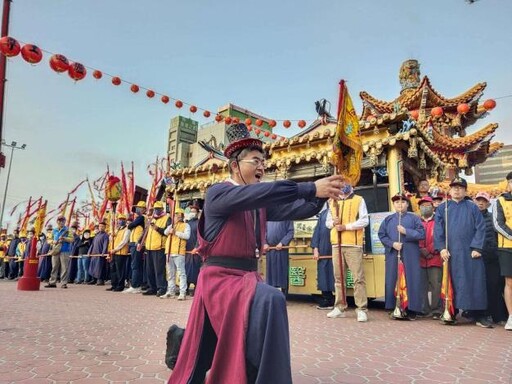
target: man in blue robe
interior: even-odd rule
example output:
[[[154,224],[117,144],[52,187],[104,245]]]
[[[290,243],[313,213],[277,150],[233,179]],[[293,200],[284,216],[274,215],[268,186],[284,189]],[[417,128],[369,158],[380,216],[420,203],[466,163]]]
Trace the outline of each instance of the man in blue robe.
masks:
[[[99,222],[98,233],[94,237],[88,253],[91,257],[91,260],[89,268],[89,273],[93,278],[88,284],[104,285],[107,273],[106,257],[108,254],[109,236],[106,232],[106,221]]]
[[[281,288],[282,292],[286,295],[288,291],[289,252],[285,247],[288,246],[294,235],[293,221],[286,220],[288,221],[276,222],[271,221],[267,222],[266,243],[264,246],[264,250],[266,253],[266,283],[277,288]]]
[[[457,316],[457,309],[461,309],[467,312],[468,316],[476,320],[478,325],[486,323],[487,295],[484,261],[482,257],[482,251],[484,244],[486,227],[484,219],[478,208],[470,199],[466,199],[467,183],[465,179],[457,177],[450,182],[450,190],[451,200],[442,203],[436,210],[435,216],[434,239],[435,248],[439,251],[443,260],[449,262],[449,268],[453,286],[455,314]],[[447,240],[446,242],[446,225],[448,229]]]
[[[408,303],[406,314],[406,319],[413,320],[416,318],[416,314],[422,311],[423,304],[422,283],[423,274],[421,273],[420,260],[420,252],[419,241],[425,239],[425,230],[420,218],[411,212],[407,212],[409,205],[409,201],[406,195],[402,194],[398,194],[392,197],[393,206],[396,212],[386,217],[381,224],[378,234],[379,238],[385,247],[385,308],[389,310],[393,310],[396,304],[395,287],[396,287],[398,268],[398,257],[401,257],[405,269]]]
[[[330,239],[330,229],[326,227],[326,220],[329,209],[327,205],[324,210],[320,213],[319,218],[312,237],[311,244],[311,248],[313,248],[313,257],[317,262],[317,287],[322,293],[322,294],[319,304],[316,308],[322,310],[328,310],[333,309],[335,297],[334,298],[333,291],[335,290],[333,264],[331,256],[332,256],[332,245]]]

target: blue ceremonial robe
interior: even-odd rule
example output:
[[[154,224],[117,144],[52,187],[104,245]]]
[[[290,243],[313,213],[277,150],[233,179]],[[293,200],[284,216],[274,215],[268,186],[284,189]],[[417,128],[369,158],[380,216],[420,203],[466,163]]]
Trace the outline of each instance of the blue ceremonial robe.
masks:
[[[51,273],[52,266],[51,261],[51,256],[40,257],[39,260],[37,275],[41,280],[49,280]],[[37,255],[45,255],[49,253],[50,247],[50,243],[45,239],[41,244]]]
[[[103,232],[98,232],[94,237],[88,254],[93,255],[103,254],[107,254],[108,249],[109,237],[107,233]],[[106,279],[107,272],[106,263],[105,257],[91,257],[91,260],[89,268],[89,274],[97,279],[104,280]]]
[[[321,256],[332,256],[332,246],[330,240],[330,230],[326,226],[326,218],[328,213],[328,209],[324,209],[320,214],[319,218],[312,237],[311,244],[311,248],[318,248],[319,254]],[[333,265],[331,258],[317,260],[317,286],[320,291],[335,291]]]
[[[69,282],[73,282],[75,281],[78,269],[78,260],[77,258],[73,258],[69,257],[68,270],[68,280]],[[73,242],[71,243],[70,252],[70,256],[78,256],[78,246],[80,242],[80,236],[75,234]]]
[[[487,299],[485,269],[483,257],[472,259],[471,250],[478,250],[481,254],[484,243],[486,226],[484,219],[477,206],[470,200],[465,199],[457,203],[452,200],[448,201],[448,250],[451,255],[449,263],[455,298],[454,302],[455,308],[466,310],[485,310],[487,306]],[[445,211],[446,203],[442,203],[436,210],[435,216],[434,239],[434,247],[439,251],[446,248],[445,231]]]
[[[190,283],[197,284],[198,277],[201,266],[201,259],[200,255],[196,254],[194,255],[190,253],[193,249],[197,247],[197,233],[198,219],[194,218],[186,223],[190,226],[190,236],[186,244],[186,249],[187,253],[185,257],[185,267],[187,278],[187,283],[190,284]]]
[[[289,253],[289,249],[283,249],[281,250],[268,250],[266,253],[266,282],[271,286],[288,289]],[[280,243],[284,246],[288,246],[294,235],[293,221],[283,221],[277,222],[267,221],[266,243],[270,246],[273,247]]]
[[[419,241],[425,239],[425,230],[420,218],[415,214],[407,212],[400,217],[400,224],[406,228],[406,235],[400,234],[400,241],[403,245],[401,251],[401,255],[405,270],[408,299],[408,309],[417,312],[421,312],[423,303],[422,280],[423,276],[420,265],[420,252]],[[395,288],[397,279],[398,261],[397,252],[393,247],[393,243],[399,241],[399,233],[397,229],[399,222],[398,213],[387,216],[381,224],[378,235],[385,248],[385,309],[393,309],[396,303]]]

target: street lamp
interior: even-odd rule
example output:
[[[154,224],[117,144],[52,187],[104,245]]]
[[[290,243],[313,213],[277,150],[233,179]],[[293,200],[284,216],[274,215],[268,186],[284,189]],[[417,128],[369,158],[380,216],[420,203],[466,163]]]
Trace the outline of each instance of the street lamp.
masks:
[[[2,205],[0,216],[0,228],[2,228],[3,219],[8,188],[9,182],[12,163],[14,150],[15,149],[25,150],[26,148],[26,144],[22,144],[22,145],[18,147],[16,141],[12,141],[10,145],[8,143],[7,145],[5,141],[2,141],[2,145],[6,146],[11,148],[11,156],[10,156],[8,172],[7,177],[5,188]]]

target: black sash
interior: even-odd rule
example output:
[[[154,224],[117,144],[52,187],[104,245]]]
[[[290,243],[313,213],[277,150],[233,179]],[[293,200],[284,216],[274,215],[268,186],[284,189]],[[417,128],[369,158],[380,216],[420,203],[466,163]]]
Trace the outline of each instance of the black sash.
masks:
[[[257,271],[257,266],[258,260],[255,258],[246,258],[224,257],[210,256],[205,260],[205,265],[210,266],[218,266],[222,267],[242,270],[247,271]]]

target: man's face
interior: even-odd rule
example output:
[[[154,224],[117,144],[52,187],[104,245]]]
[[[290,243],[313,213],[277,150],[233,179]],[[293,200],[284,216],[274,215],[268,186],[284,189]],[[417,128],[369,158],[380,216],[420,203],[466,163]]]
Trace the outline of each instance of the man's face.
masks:
[[[400,213],[404,213],[407,212],[408,206],[408,202],[409,201],[400,199],[401,200],[395,200],[393,203],[394,208],[396,212]]]
[[[178,222],[182,221],[182,215],[177,213],[174,216],[174,222]]]
[[[58,220],[57,223],[58,228],[62,228],[64,225],[64,220]]]
[[[421,180],[418,186],[418,191],[421,193],[428,193],[430,186],[428,181],[426,180]]]
[[[239,168],[234,170],[234,180],[241,184],[247,183],[245,184],[254,184],[259,182],[263,178],[265,171],[264,169],[265,165],[265,161],[264,157],[262,153],[256,150],[255,150],[248,153],[245,157],[238,160],[238,164]]]
[[[198,216],[198,211],[194,208],[192,208],[189,213],[189,217],[192,219],[193,218],[197,218]]]
[[[453,200],[461,201],[466,195],[466,190],[464,187],[457,185],[455,185],[450,188],[450,195],[451,195]]]
[[[434,198],[433,203],[434,208],[436,208],[444,201],[441,199],[435,199]]]
[[[476,199],[475,198],[475,202],[478,207],[480,211],[485,211],[489,208],[490,204],[486,199],[480,197]]]
[[[434,211],[434,208],[433,203],[429,202],[424,202],[419,206],[420,212],[422,217],[428,218],[431,217]]]
[[[106,225],[102,224],[99,224],[98,227],[99,232],[105,232],[106,228]]]

